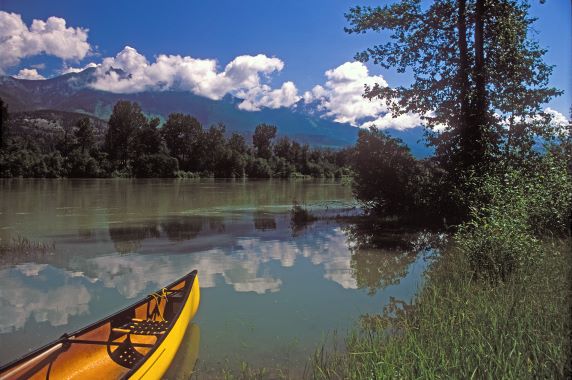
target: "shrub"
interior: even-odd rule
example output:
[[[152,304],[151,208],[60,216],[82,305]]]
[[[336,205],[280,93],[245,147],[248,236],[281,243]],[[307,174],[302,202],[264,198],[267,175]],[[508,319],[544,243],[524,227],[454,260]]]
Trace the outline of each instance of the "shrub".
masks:
[[[262,158],[256,158],[256,159],[249,161],[246,167],[246,173],[248,177],[253,178],[272,178],[272,170],[267,160]]]
[[[144,155],[133,161],[132,166],[133,173],[136,177],[143,178],[167,178],[174,177],[176,172],[178,171],[178,163],[177,159],[163,154],[154,154],[150,155]]]
[[[356,197],[369,212],[376,214],[402,214],[415,208],[415,194],[419,190],[412,181],[416,176],[417,162],[403,142],[393,138],[383,132],[371,127],[371,130],[360,130],[355,154],[354,167],[355,174],[353,186],[353,192]]]
[[[305,208],[296,201],[295,200],[293,206],[290,212],[291,218],[291,224],[294,229],[304,226],[318,219],[313,215]]]
[[[572,194],[570,180],[564,163],[549,155],[534,164],[536,170],[514,169],[498,169],[480,178],[473,178],[468,181],[468,187],[474,189],[469,202],[470,220],[461,225],[455,237],[458,246],[468,259],[475,272],[494,281],[499,280],[504,281],[513,272],[527,265],[534,265],[542,255],[540,239],[547,234],[565,234]]]
[[[92,157],[89,153],[83,152],[79,149],[77,149],[72,151],[66,159],[67,173],[68,177],[75,178],[94,178],[102,176],[103,174],[96,159]]]

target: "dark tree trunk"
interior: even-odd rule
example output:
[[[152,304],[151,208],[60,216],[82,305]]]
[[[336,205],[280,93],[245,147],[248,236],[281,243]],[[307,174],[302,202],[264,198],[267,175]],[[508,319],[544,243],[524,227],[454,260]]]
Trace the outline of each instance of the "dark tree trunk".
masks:
[[[472,109],[473,117],[471,129],[473,132],[471,137],[474,145],[471,154],[472,165],[476,165],[483,164],[485,159],[485,148],[484,133],[487,127],[487,105],[486,82],[486,74],[484,44],[484,26],[486,14],[485,4],[485,0],[476,0],[475,17],[475,37],[474,41],[475,63],[474,69],[475,89],[475,95]]]
[[[469,75],[469,60],[467,44],[466,0],[457,0],[458,12],[457,24],[458,32],[459,65],[458,76],[459,93],[460,99],[459,122],[458,126],[461,149],[461,153],[464,157],[471,148],[471,135],[470,131],[471,125],[471,121],[469,115],[470,100]]]

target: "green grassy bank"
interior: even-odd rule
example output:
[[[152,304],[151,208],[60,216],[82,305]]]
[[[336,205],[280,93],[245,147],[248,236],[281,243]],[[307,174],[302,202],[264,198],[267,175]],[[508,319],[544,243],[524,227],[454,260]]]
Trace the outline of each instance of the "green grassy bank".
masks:
[[[389,307],[384,316],[364,318],[358,329],[348,336],[344,352],[317,352],[307,374],[312,378],[377,379],[397,378],[410,379],[464,378],[492,379],[563,378],[567,376],[570,349],[572,272],[571,241],[567,239],[543,243],[546,255],[535,265],[518,272],[507,281],[495,284],[476,279],[465,255],[455,248],[448,249],[429,269],[426,282],[416,299],[414,307]]]

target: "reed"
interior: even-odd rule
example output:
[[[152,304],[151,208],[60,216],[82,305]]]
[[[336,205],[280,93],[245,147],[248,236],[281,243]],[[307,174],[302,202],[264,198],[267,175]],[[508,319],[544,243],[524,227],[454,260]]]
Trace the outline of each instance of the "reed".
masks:
[[[0,238],[0,255],[7,254],[36,254],[53,253],[55,250],[55,242],[41,242],[29,240],[29,239],[20,235],[16,235],[3,239]]]

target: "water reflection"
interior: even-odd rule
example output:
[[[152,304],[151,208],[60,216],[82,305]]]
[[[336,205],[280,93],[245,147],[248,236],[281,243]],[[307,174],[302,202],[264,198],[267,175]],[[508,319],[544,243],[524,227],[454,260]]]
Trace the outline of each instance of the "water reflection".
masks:
[[[185,380],[190,379],[194,372],[199,354],[200,340],[200,330],[199,325],[195,323],[191,323],[188,327],[182,341],[179,349],[174,359],[167,372],[164,374],[163,379],[168,380]]]
[[[175,218],[164,222],[161,225],[161,229],[165,232],[166,236],[169,240],[177,242],[178,241],[190,240],[196,238],[203,228],[204,219],[200,218],[184,216],[179,218]]]
[[[230,239],[220,239],[220,235],[226,231],[222,220],[206,220],[202,218],[182,217],[159,222],[148,222],[127,226],[109,225],[109,236],[118,254],[80,256],[60,269],[52,267],[50,277],[64,284],[77,273],[92,282],[98,281],[101,286],[115,290],[126,299],[133,299],[166,284],[196,268],[200,268],[201,287],[213,288],[221,281],[238,292],[252,292],[258,294],[278,292],[284,281],[267,270],[274,261],[284,268],[293,268],[298,260],[306,260],[323,269],[323,278],[338,284],[345,289],[366,288],[370,295],[389,285],[395,284],[407,274],[409,266],[417,259],[417,252],[410,249],[381,249],[370,246],[371,230],[355,224],[340,226],[319,221],[310,228],[292,239],[287,228],[276,230],[272,236],[256,235],[256,231],[268,231],[257,227],[247,236],[239,236],[248,222],[235,221]],[[38,322],[42,318],[39,312],[33,312],[34,307],[45,308],[51,305],[58,313],[58,318],[52,317],[53,324],[65,323],[67,314],[75,315],[86,312],[90,294],[84,286],[77,284],[58,287],[49,286],[44,293],[36,289],[45,277],[41,274],[54,261],[52,256],[38,257],[36,264],[23,264],[0,271],[4,315],[18,313],[17,323],[11,324],[11,318],[4,318],[4,331],[10,327],[18,329],[23,326],[26,318],[34,316]],[[288,216],[271,217],[273,226],[288,224]],[[396,247],[403,243],[399,235],[396,242],[385,241],[385,246]],[[21,311],[16,311],[23,299],[28,300]],[[194,243],[200,237],[202,242]],[[41,298],[46,301],[35,301]]]
[[[0,269],[0,333],[8,333],[23,328],[28,320],[33,319],[36,323],[47,322],[52,326],[60,326],[67,325],[70,316],[89,314],[89,305],[91,298],[91,294],[81,280],[79,275],[43,264],[27,263],[10,268]]]
[[[277,226],[275,218],[269,213],[258,212],[254,214],[254,229],[264,231],[271,230],[276,230]]]
[[[398,284],[400,280],[406,276],[410,266],[417,258],[419,252],[413,248],[411,242],[417,233],[401,231],[397,232],[386,226],[380,225],[363,220],[347,225],[343,228],[351,254],[351,267],[355,276],[357,287],[367,289],[369,294],[373,295],[379,290],[391,285]]]
[[[423,265],[409,245],[410,234],[400,235],[381,226],[372,226],[370,222],[352,223],[331,219],[315,221],[293,236],[288,213],[293,197],[305,203],[352,199],[350,189],[331,184],[224,182],[180,182],[86,181],[67,186],[65,182],[25,182],[20,186],[0,182],[4,198],[0,200],[0,235],[6,230],[20,233],[28,238],[56,242],[55,254],[0,255],[0,332],[4,345],[0,346],[1,361],[5,362],[62,334],[95,321],[197,268],[204,293],[198,317],[202,330],[201,359],[211,364],[231,355],[239,355],[245,360],[256,358],[278,364],[286,360],[305,360],[326,331],[346,328],[362,314],[379,312],[392,296],[408,301],[416,291]],[[337,214],[336,208],[315,205],[312,213]]]
[[[154,224],[132,225],[120,225],[112,224],[109,228],[109,234],[110,238],[114,243],[114,245],[118,253],[125,254],[138,252],[141,246],[142,239],[151,238],[156,238],[160,237],[160,232]]]

